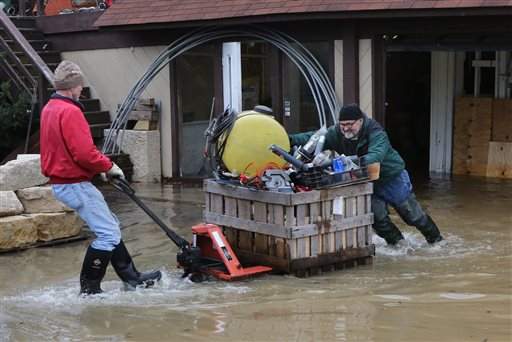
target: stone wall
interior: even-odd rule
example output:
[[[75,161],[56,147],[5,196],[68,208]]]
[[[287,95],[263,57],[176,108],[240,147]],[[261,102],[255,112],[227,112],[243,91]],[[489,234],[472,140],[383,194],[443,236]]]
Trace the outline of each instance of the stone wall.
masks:
[[[133,130],[120,130],[119,136],[117,139],[118,144],[121,144],[123,152],[128,153],[134,166],[132,180],[136,182],[152,182],[157,183],[161,181],[162,174],[161,169],[161,161],[160,132],[156,130],[145,131]],[[110,130],[105,130],[105,135],[109,134]]]
[[[54,240],[72,237],[80,234],[83,223],[73,210],[65,206],[53,197],[51,186],[45,184],[49,180],[41,174],[39,157],[30,155],[8,163],[0,167],[0,252],[23,248]]]

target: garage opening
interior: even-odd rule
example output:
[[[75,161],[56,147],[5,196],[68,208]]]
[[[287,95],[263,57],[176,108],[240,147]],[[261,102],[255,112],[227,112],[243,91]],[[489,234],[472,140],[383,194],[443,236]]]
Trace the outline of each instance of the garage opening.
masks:
[[[392,145],[400,154],[405,161],[408,170],[414,178],[425,178],[429,176],[430,116],[430,102],[431,92],[430,88],[431,70],[431,52],[387,52],[386,59],[386,95],[385,126]]]

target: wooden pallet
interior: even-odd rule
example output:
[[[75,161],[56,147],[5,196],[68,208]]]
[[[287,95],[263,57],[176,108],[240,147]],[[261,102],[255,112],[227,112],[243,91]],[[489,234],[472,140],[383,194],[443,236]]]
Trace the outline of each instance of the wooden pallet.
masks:
[[[204,217],[205,222],[222,226],[226,237],[242,262],[246,264],[259,264],[273,267],[276,272],[292,273],[298,276],[306,276],[341,268],[370,263],[375,250],[372,241],[372,230],[373,216],[371,209],[372,184],[368,182],[341,186],[333,188],[301,193],[282,193],[254,190],[243,187],[219,183],[214,180],[205,180],[204,187],[206,202]]]

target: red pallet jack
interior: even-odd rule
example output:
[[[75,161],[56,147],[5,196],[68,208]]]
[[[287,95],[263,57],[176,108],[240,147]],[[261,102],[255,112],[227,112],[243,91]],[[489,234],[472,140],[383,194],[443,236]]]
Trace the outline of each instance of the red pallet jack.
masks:
[[[130,197],[141,209],[148,214],[167,235],[180,249],[177,255],[178,266],[184,269],[183,277],[187,277],[196,283],[204,280],[209,275],[224,281],[232,281],[257,275],[270,272],[272,268],[264,266],[256,266],[244,268],[239,261],[221,230],[218,226],[211,224],[203,224],[197,225],[192,228],[193,236],[193,240],[192,244],[172,230],[143,203],[135,194],[135,190],[131,187],[127,181],[119,178],[110,179],[111,183],[116,189]]]
[[[198,247],[202,251],[202,256],[212,260],[220,260],[223,264],[226,270],[222,270],[215,268],[210,268],[204,269],[206,273],[222,280],[229,281],[264,273],[270,272],[272,268],[264,266],[256,266],[243,268],[224,235],[218,226],[211,224],[202,224],[192,227],[193,237],[193,245]]]

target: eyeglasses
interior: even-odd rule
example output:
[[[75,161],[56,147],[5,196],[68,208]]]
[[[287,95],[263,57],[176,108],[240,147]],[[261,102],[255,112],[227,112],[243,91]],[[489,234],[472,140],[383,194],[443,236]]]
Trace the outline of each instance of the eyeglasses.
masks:
[[[341,122],[339,123],[342,128],[350,128],[354,126],[358,121],[360,121],[360,119],[358,120],[355,120],[351,122]]]

